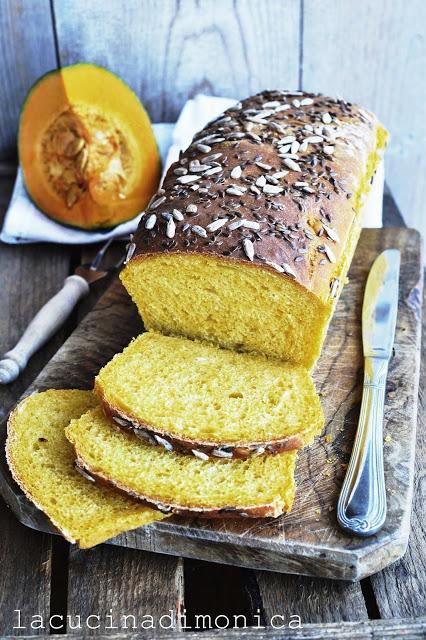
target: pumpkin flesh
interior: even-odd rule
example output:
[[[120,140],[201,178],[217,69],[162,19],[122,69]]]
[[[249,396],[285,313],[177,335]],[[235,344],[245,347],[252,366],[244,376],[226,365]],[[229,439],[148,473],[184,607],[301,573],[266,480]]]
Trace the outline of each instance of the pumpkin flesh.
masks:
[[[160,175],[159,155],[149,119],[139,100],[126,84],[108,70],[88,64],[80,64],[52,72],[40,80],[32,89],[23,108],[20,124],[19,145],[20,160],[27,188],[33,200],[46,214],[62,223],[83,228],[110,227],[132,218],[144,209],[157,187]]]

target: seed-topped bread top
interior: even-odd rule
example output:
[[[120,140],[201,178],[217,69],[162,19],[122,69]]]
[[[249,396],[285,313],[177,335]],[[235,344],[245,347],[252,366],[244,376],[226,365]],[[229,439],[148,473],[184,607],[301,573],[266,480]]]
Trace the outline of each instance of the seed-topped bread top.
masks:
[[[385,145],[387,134],[372,113],[345,101],[311,93],[276,91],[265,91],[238,103],[195,135],[191,145],[169,169],[163,184],[142,217],[135,240],[129,247],[128,260],[161,252],[203,253],[262,266],[294,279],[326,301],[338,294],[340,264],[353,221],[379,162],[378,151]]]

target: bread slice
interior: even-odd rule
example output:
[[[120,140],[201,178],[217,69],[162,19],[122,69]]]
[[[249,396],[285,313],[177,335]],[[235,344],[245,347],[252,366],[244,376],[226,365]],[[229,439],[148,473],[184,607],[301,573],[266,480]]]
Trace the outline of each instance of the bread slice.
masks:
[[[78,417],[90,408],[98,405],[94,393],[77,390],[50,390],[32,395],[20,402],[9,417],[6,454],[10,469],[15,480],[30,500],[47,515],[56,528],[72,543],[76,543],[82,548],[89,548],[113,537],[126,530],[133,529],[163,519],[165,515],[109,488],[97,486],[76,469],[74,451],[65,436],[65,428],[71,419]]]
[[[302,367],[246,353],[238,353],[205,343],[148,332],[141,335],[104,367],[96,378],[95,389],[102,401],[106,412],[121,426],[141,429],[142,434],[169,449],[176,449],[203,455],[215,455],[225,457],[247,457],[255,453],[268,453],[296,449],[311,442],[323,427],[323,413],[309,373]]]
[[[211,459],[205,460],[147,445],[131,433],[118,428],[107,418],[100,407],[88,411],[78,419],[72,420],[66,431],[66,435],[74,447],[78,465],[98,481],[107,483],[149,503],[166,512],[213,517],[238,516],[258,517],[277,516],[291,509],[295,493],[294,474],[296,452],[289,452],[268,456],[252,457],[246,460]]]

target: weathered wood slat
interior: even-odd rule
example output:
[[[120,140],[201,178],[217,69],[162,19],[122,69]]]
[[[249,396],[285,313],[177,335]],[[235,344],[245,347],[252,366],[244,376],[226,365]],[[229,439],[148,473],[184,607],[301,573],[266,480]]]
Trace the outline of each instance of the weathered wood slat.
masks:
[[[179,629],[179,617],[183,607],[183,562],[177,558],[127,549],[119,549],[104,545],[85,553],[76,549],[71,550],[69,566],[68,615],[72,616],[79,615],[84,621],[89,616],[94,614],[100,616],[99,628],[91,631],[92,636],[105,633],[105,626],[120,625],[120,615],[129,615],[127,623],[130,631],[134,623],[132,616],[141,621],[147,615],[152,616],[157,626],[161,616],[169,616],[161,622],[166,627]],[[92,626],[97,626],[97,619],[92,619]],[[113,616],[114,620],[111,624],[108,614]]]
[[[360,4],[351,0],[325,0],[321,2],[309,1],[304,2],[303,26],[303,89],[343,96],[347,100],[357,101],[376,112],[390,131],[391,139],[386,158],[387,179],[392,188],[392,192],[409,225],[426,232],[424,217],[424,204],[426,197],[426,185],[424,180],[418,178],[426,173],[426,159],[422,146],[414,141],[426,138],[426,102],[423,95],[419,100],[419,79],[423,76],[426,65],[426,47],[423,33],[426,20],[426,3],[422,0],[414,0],[408,4],[403,0],[393,0],[391,9],[387,0],[376,0]]]
[[[380,614],[383,618],[400,617],[417,617],[426,615],[426,517],[424,505],[425,498],[426,466],[426,323],[423,323],[421,370],[419,390],[419,407],[417,437],[414,502],[411,523],[412,531],[407,551],[403,559],[380,573],[371,577],[371,581]],[[426,304],[426,294],[423,302]]]
[[[38,77],[57,66],[49,0],[2,0],[0,11],[0,53],[2,62],[0,66],[0,83],[2,98],[2,103],[0,119],[0,157],[4,158],[16,154],[16,136],[19,113],[28,90]]]
[[[1,636],[20,635],[31,630],[19,630],[18,614],[16,610],[20,611],[23,618],[27,619],[36,612],[47,618],[50,610],[51,536],[34,531],[29,530],[17,521],[14,515],[0,498],[1,543],[0,548],[0,606],[0,632]],[[47,632],[41,629],[31,631],[33,635]]]
[[[37,613],[46,617],[50,612],[52,547],[52,537],[22,527],[0,497],[1,542],[0,547],[0,635],[22,634],[23,630],[13,629],[17,624],[17,614],[13,611],[19,608],[24,618]],[[35,246],[17,247],[0,245],[1,292],[0,297],[0,353],[12,348],[39,307],[54,293],[68,273],[69,261],[67,251],[51,246]],[[31,359],[26,369],[16,382],[7,386],[0,386],[0,411],[2,418],[59,347],[64,338],[63,332],[51,340],[45,348]],[[0,178],[0,216],[1,220],[10,194],[14,176],[5,172]],[[34,634],[46,633],[43,629],[33,629]]]
[[[368,620],[368,615],[360,583],[351,583],[300,576],[281,575],[268,572],[256,572],[263,607],[266,619],[270,621],[275,614],[283,615],[285,619],[290,619],[291,615],[299,615],[304,622],[309,623]]]
[[[250,640],[254,638],[261,640],[276,640],[281,637],[290,640],[424,640],[426,631],[426,617],[416,620],[405,619],[383,620],[376,620],[341,623],[307,624],[300,629],[241,629],[209,630],[192,633],[190,638],[206,640]],[[146,632],[124,633],[110,633],[106,635],[99,636],[99,640],[136,640],[140,638],[149,638],[153,640],[164,638],[183,638],[188,636],[182,633],[174,635],[166,631],[150,631]],[[44,636],[39,640],[46,638],[53,640],[84,640],[88,635],[71,635],[67,634]],[[277,626],[283,623],[277,619]],[[31,636],[24,636],[30,640]]]
[[[161,2],[161,7],[153,0],[116,0],[107,4],[102,0],[74,0],[71,4],[55,0],[54,4],[61,64],[68,64],[83,60],[92,61],[106,66],[121,75],[142,99],[154,121],[174,121],[187,98],[202,93],[240,98],[267,87],[297,87],[299,71],[299,18],[300,2],[296,0],[284,2],[258,2],[254,0],[237,0],[231,3],[227,0],[190,0]]]

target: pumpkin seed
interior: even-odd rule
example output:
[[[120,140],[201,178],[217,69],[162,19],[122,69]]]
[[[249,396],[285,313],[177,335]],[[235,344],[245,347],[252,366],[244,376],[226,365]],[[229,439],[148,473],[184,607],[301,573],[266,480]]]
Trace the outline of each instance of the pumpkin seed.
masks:
[[[68,208],[72,208],[76,203],[79,199],[80,191],[77,184],[73,183],[69,189],[66,195],[66,205]]]

